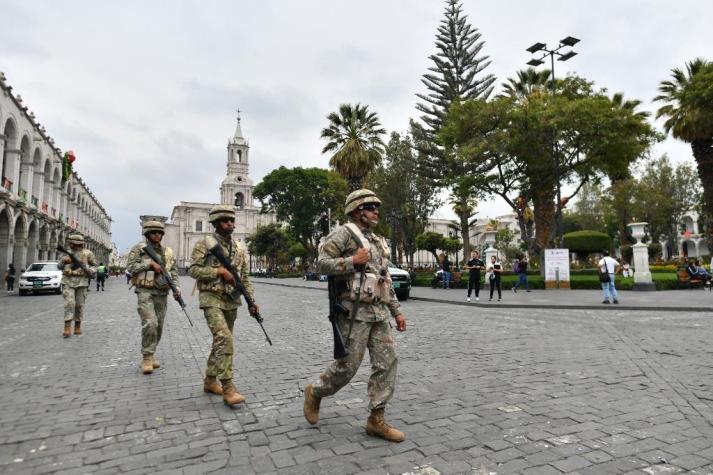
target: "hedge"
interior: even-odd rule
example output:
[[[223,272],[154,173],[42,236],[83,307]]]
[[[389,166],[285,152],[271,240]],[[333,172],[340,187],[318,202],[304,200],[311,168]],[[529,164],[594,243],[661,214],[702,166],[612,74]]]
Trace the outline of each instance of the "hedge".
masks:
[[[595,273],[590,275],[584,274],[577,275],[571,274],[570,287],[573,289],[601,289],[601,284],[599,280],[598,275]],[[658,272],[652,274],[652,278],[656,286],[657,290],[666,290],[675,289],[679,286],[676,273],[668,273]],[[430,287],[433,273],[417,272],[415,281],[411,282],[413,287]],[[632,290],[634,282],[633,277],[624,278],[620,275],[616,275],[616,286],[618,290]],[[528,282],[531,289],[545,289],[544,278],[538,275],[528,275]],[[519,276],[512,274],[503,274],[502,281],[502,289],[511,289],[519,280]],[[467,289],[468,281],[468,274],[463,273],[459,282],[451,281],[451,287]],[[481,277],[481,285],[484,284],[484,278]]]

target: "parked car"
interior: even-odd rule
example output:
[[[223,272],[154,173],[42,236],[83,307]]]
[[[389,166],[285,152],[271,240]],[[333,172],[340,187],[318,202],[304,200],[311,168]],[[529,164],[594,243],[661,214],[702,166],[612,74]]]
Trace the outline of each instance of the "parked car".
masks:
[[[411,286],[411,281],[410,274],[406,271],[397,267],[390,263],[389,266],[389,270],[392,280],[392,286],[399,300],[406,300],[409,298]]]
[[[25,271],[21,273],[18,286],[19,291],[19,295],[26,295],[30,292],[36,293],[43,292],[53,292],[59,295],[62,291],[62,273],[56,261],[44,261],[31,264]]]

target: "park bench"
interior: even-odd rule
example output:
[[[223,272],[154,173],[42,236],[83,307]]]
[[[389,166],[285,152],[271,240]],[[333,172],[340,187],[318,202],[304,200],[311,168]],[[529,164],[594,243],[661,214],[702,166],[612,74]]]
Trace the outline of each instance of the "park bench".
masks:
[[[693,277],[690,275],[685,267],[682,267],[677,270],[678,289],[684,286],[687,288],[691,288],[699,286],[704,289],[707,287],[710,292],[711,290],[711,286],[708,286],[705,280],[701,278],[697,277]]]

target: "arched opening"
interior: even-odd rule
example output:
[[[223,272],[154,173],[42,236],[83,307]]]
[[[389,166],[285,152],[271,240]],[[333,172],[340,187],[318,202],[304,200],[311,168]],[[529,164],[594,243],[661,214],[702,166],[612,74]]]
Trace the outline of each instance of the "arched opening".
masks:
[[[37,220],[33,220],[30,224],[28,233],[27,257],[26,262],[28,265],[38,260],[39,242],[39,232]]]
[[[239,150],[237,152],[238,163],[242,163],[242,152],[243,151]]]
[[[14,240],[13,255],[12,259],[17,271],[24,270],[26,264],[27,248],[27,232],[26,234],[27,224],[24,215],[19,214],[16,219],[14,229]]]
[[[235,195],[234,205],[235,205],[237,209],[243,209],[244,205],[244,197],[243,193],[239,192],[238,191]]]
[[[52,194],[53,192],[52,187],[53,181],[51,169],[51,160],[47,158],[44,165],[43,172],[42,202],[40,204],[40,209],[44,214],[49,214],[49,209],[52,204]]]
[[[41,226],[39,233],[38,259],[41,261],[45,260],[49,260],[48,249],[49,251],[49,241],[50,237],[49,232],[49,228],[47,224]]]
[[[56,248],[59,242],[58,239],[58,234],[55,229],[51,229],[47,257],[48,260],[57,260],[57,253]]]
[[[1,185],[7,189],[11,189],[10,183],[14,174],[15,168],[17,141],[17,130],[14,122],[8,118],[3,129],[3,134],[5,137],[5,144],[2,156],[1,174],[0,177]]]
[[[22,201],[29,202],[28,191],[28,186],[30,178],[29,175],[30,175],[28,167],[31,163],[30,150],[30,141],[29,137],[25,135],[22,138],[20,145],[20,161],[18,179],[18,184],[17,195]]]
[[[0,212],[0,250],[4,250],[0,254],[0,272],[4,273],[7,268],[11,258],[9,246],[10,240],[10,217],[6,209],[2,209]]]

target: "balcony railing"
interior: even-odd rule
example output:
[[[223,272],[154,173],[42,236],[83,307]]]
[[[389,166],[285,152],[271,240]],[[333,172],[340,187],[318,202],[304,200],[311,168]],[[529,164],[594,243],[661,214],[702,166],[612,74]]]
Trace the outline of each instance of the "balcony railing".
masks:
[[[8,191],[12,191],[12,188],[13,182],[8,179],[8,178],[3,176],[2,179],[2,186]]]

